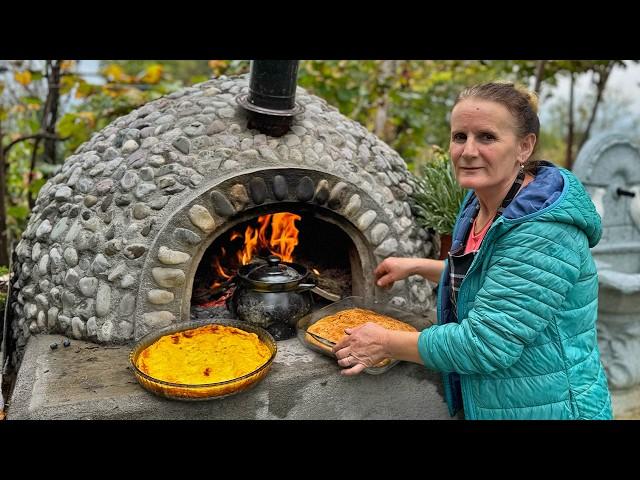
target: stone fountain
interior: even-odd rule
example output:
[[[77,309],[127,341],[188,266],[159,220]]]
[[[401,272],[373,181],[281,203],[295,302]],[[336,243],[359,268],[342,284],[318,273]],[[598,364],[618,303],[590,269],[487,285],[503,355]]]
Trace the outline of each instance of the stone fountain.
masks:
[[[598,321],[599,343],[610,386],[615,389],[627,389],[640,384],[640,147],[624,136],[615,134],[603,134],[588,141],[580,152],[574,166],[574,171],[588,190],[602,219],[603,231],[602,239],[592,251],[598,270],[600,291],[599,292]]]

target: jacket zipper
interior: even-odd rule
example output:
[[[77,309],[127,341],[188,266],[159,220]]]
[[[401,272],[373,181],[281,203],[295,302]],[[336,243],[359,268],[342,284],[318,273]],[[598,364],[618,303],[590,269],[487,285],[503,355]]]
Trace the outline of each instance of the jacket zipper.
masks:
[[[476,266],[479,262],[478,260],[481,256],[483,246],[487,244],[487,240],[490,239],[498,225],[503,222],[503,217],[500,217],[488,230],[477,253],[474,258],[463,280],[460,285],[456,308],[458,317],[458,319],[462,319],[461,310],[461,305],[465,305],[466,301],[466,297],[463,288],[465,282]],[[461,387],[463,398],[463,406],[465,414],[465,418],[471,420],[476,418],[475,407],[472,400],[467,381],[467,375],[462,374],[460,377]]]
[[[443,373],[442,376],[445,395],[445,400],[447,404],[448,410],[451,417],[455,415],[453,408],[452,387],[449,381],[449,373]],[[442,323],[442,310],[443,288],[439,288],[438,291],[437,312],[437,316],[438,324],[441,325]],[[440,278],[440,285],[444,284],[445,273],[446,275],[447,268],[444,268]]]

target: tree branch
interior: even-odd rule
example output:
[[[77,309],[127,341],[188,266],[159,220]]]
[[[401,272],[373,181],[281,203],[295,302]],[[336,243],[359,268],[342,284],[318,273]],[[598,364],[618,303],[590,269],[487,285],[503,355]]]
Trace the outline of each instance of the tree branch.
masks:
[[[59,137],[56,135],[51,134],[47,132],[40,132],[30,135],[26,135],[19,138],[9,143],[7,146],[3,147],[3,154],[4,156],[8,155],[9,150],[18,143],[28,140],[33,139],[54,139],[58,141],[64,141],[71,137],[70,136],[64,137]]]
[[[565,160],[565,166],[568,170],[572,170],[573,164],[573,155],[574,133],[574,99],[575,77],[574,72],[570,72],[570,90],[569,95],[568,118],[568,125],[567,142]]]
[[[30,187],[33,178],[37,157],[37,153],[41,138],[35,139],[30,162],[28,180],[28,187]],[[34,200],[30,191],[30,188],[28,188],[27,193],[28,204],[29,206],[29,210],[33,210]]]
[[[534,92],[539,95],[540,93],[541,86],[544,76],[545,66],[547,62],[546,60],[538,60],[536,63],[536,69],[535,76],[536,76],[534,88]]]
[[[589,138],[590,132],[592,127],[608,80],[611,72],[615,65],[615,61],[611,61],[603,66],[601,70],[597,71],[598,75],[597,81],[595,82],[597,91],[596,93],[596,97],[587,126],[578,147],[578,151],[580,150]]]

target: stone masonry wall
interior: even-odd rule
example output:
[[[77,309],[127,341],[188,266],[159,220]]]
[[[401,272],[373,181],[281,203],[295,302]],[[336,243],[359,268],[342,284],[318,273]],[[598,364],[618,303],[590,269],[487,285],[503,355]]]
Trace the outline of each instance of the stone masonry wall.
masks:
[[[45,332],[63,334],[100,343],[126,343],[145,332],[184,318],[188,308],[189,282],[199,260],[221,225],[233,216],[271,202],[304,201],[343,217],[354,230],[351,236],[369,246],[376,263],[387,256],[430,256],[432,245],[427,233],[416,225],[409,204],[415,183],[401,156],[359,124],[348,119],[323,100],[298,87],[296,99],[306,110],[295,118],[289,134],[277,139],[246,128],[246,112],[234,102],[237,94],[248,90],[248,75],[213,79],[151,102],[121,118],[95,134],[72,155],[40,191],[28,225],[16,249],[12,304],[12,333],[21,348],[29,335]],[[420,276],[413,276],[385,293],[394,304],[419,312],[432,308],[431,287]],[[286,175],[291,166],[299,170],[293,181]]]

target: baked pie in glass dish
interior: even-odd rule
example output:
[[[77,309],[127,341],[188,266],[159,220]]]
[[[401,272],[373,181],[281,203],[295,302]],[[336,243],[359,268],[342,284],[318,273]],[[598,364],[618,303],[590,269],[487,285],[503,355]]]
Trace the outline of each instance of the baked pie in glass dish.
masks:
[[[136,344],[129,357],[131,367],[139,383],[146,389],[160,396],[181,400],[206,400],[225,397],[245,390],[263,379],[269,371],[277,351],[276,342],[266,330],[243,322],[221,320],[210,322],[187,322],[163,328],[144,337]]]
[[[376,323],[388,329],[406,331],[419,331],[432,324],[430,320],[404,310],[381,303],[367,301],[363,298],[354,296],[345,298],[307,315],[299,320],[297,324],[297,335],[300,342],[305,346],[311,349],[335,358],[332,349],[335,344],[340,341],[345,334],[343,329],[357,327],[369,322]],[[387,358],[372,367],[368,367],[364,371],[370,374],[377,374],[384,373],[397,364],[399,360]]]

